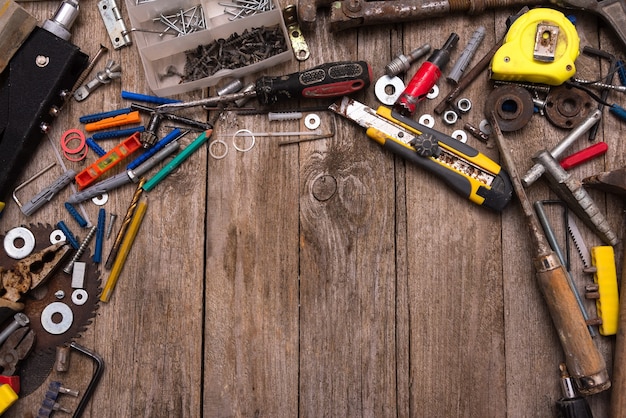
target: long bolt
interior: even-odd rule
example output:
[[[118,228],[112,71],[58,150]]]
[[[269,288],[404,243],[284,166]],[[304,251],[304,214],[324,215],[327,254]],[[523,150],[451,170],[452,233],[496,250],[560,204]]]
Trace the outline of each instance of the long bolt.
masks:
[[[79,258],[83,255],[87,248],[91,240],[97,232],[97,224],[91,227],[89,232],[85,238],[81,243],[78,249],[72,258],[64,268],[63,271],[68,274],[71,274],[73,269],[74,263],[79,260]]]
[[[113,225],[118,215],[114,213],[111,213],[110,216],[110,220],[107,229],[106,234],[106,238],[108,239],[112,233]]]
[[[17,313],[14,315],[14,319],[0,334],[0,344],[4,343],[5,340],[16,330],[29,324],[30,320],[24,313]]]
[[[619,92],[626,92],[626,86],[622,86],[610,84],[599,82],[594,82],[589,80],[577,78],[574,78],[572,81],[582,84],[588,85],[596,88],[605,90],[606,89],[613,90]]]
[[[74,85],[72,89],[72,95],[81,86],[105,52],[109,51],[107,47],[101,44],[100,43],[100,48],[93,58]]]
[[[406,72],[415,61],[426,54],[431,50],[431,46],[428,44],[424,44],[424,45],[412,51],[407,55],[400,54],[391,61],[385,67],[386,74],[392,77],[404,72]]]

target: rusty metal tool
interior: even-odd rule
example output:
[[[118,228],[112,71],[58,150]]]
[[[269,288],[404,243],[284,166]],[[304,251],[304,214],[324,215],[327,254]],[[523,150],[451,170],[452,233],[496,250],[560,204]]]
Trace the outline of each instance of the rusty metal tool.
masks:
[[[18,375],[16,375],[17,365],[20,361],[26,358],[33,348],[35,340],[35,332],[27,327],[23,327],[13,331],[0,348],[0,366],[3,370],[1,374],[2,380],[6,379],[18,395],[20,391],[20,380]]]
[[[622,196],[626,196],[626,167],[622,167],[608,172],[603,172],[587,177],[582,180],[583,186]]]
[[[558,162],[546,149],[533,156],[533,161],[542,165],[545,169],[545,176],[548,180],[553,190],[584,223],[590,228],[608,245],[616,245],[618,242],[617,236],[610,226],[606,218],[594,201],[584,188],[581,182],[562,168]]]
[[[508,171],[527,223],[535,254],[533,258],[538,284],[545,300],[562,346],[565,355],[567,367],[581,395],[591,395],[608,389],[611,385],[604,359],[594,343],[587,329],[587,325],[582,314],[578,308],[575,298],[568,284],[565,269],[541,232],[540,226],[535,213],[522,185],[512,157],[507,144],[492,112],[489,117],[493,131],[504,165]]]
[[[24,308],[24,304],[21,300],[24,294],[42,285],[47,279],[51,277],[69,252],[71,247],[65,242],[59,242],[48,247],[38,252],[32,254],[16,263],[11,269],[7,270],[0,267],[0,287],[4,289],[4,293],[0,298],[0,323]]]

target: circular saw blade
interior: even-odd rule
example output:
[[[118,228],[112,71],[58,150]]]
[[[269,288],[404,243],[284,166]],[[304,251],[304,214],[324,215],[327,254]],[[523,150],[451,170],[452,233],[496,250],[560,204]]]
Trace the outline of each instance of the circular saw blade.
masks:
[[[101,280],[97,264],[91,260],[90,251],[86,250],[79,261],[86,262],[85,277],[83,289],[87,292],[88,297],[85,303],[77,305],[72,302],[72,293],[75,289],[71,288],[71,275],[62,271],[67,259],[59,265],[54,274],[44,283],[36,289],[27,293],[24,297],[24,312],[30,319],[29,327],[34,330],[36,338],[32,354],[21,363],[20,369],[21,374],[31,376],[31,371],[40,370],[50,371],[54,359],[56,347],[67,344],[77,339],[85,332],[95,316],[99,303],[99,299]],[[43,327],[41,321],[41,315],[44,309],[53,302],[61,302],[70,307],[73,317],[72,323],[67,331],[56,335],[48,333]],[[48,224],[32,224],[23,226],[29,229],[35,237],[35,247],[34,252],[39,251],[51,245],[50,236],[55,228]],[[24,379],[28,385],[22,384],[22,394],[30,393],[38,388],[47,376],[47,372],[42,379]],[[12,259],[2,250],[0,254],[0,265],[8,269],[17,261]],[[63,292],[62,299],[56,295]],[[4,239],[4,234],[1,234],[0,241]],[[52,321],[56,319],[53,314]]]

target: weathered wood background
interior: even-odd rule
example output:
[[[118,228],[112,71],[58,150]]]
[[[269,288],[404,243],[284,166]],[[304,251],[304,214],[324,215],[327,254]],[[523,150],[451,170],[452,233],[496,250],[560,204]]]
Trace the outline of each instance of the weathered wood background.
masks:
[[[94,321],[79,342],[102,355],[106,371],[86,411],[87,417],[457,417],[555,417],[555,401],[560,398],[558,364],[565,359],[535,281],[526,227],[516,202],[499,215],[458,197],[433,176],[385,152],[352,123],[320,111],[324,132],[337,127],[333,138],[280,146],[277,138],[259,138],[250,153],[236,152],[226,136],[230,151],[224,160],[211,159],[205,146],[146,197],[149,209],[110,303],[101,304]],[[453,15],[428,21],[371,27],[330,34],[324,11],[319,12],[316,31],[305,33],[312,55],[304,64],[293,61],[268,70],[266,74],[285,74],[331,61],[360,59],[369,62],[377,79],[393,56],[427,43],[438,49],[453,31],[461,36],[453,61],[479,24],[488,29],[473,64],[505,33],[505,17],[517,10],[497,10],[474,16]],[[110,47],[107,57],[122,63],[123,78],[100,89],[82,103],[70,101],[49,134],[56,144],[65,129],[81,127],[77,116],[128,106],[120,97],[120,89],[150,94],[135,46],[113,51],[94,0],[83,1],[71,40],[92,56],[101,43]],[[550,148],[566,134],[537,114],[524,129],[507,135],[520,171],[525,172],[536,150]],[[606,112],[598,136],[610,145],[607,155],[573,170],[579,178],[624,166],[624,124]],[[215,137],[244,128],[259,132],[304,130],[302,121],[268,122],[265,115],[247,116],[229,114],[217,121]],[[32,222],[54,223],[67,217],[62,202],[69,190],[29,220],[10,202],[0,222],[1,231]],[[583,44],[615,52],[622,48],[591,14],[575,13]],[[90,360],[73,355],[70,372],[49,376],[72,388],[84,390],[93,372]],[[474,106],[462,119],[477,125],[483,118],[483,104],[491,88],[486,72],[465,93]],[[615,196],[592,192],[622,239],[624,226],[622,201]],[[35,416],[44,395],[45,387],[22,399],[5,416]],[[25,166],[22,181],[54,159],[50,143],[45,141]],[[111,193],[105,210],[123,216],[135,187],[130,186]],[[577,63],[580,75],[593,80],[606,71],[608,63],[582,56]],[[22,4],[42,22],[58,8],[57,0]],[[589,398],[596,418],[608,416],[610,391]],[[591,280],[573,252],[573,274],[581,290]],[[611,371],[613,337],[595,337]],[[541,181],[528,190],[533,201],[555,197]],[[500,159],[493,143],[484,144],[469,136],[469,143],[494,159]],[[354,97],[374,107],[378,105],[373,86]],[[279,108],[285,111],[317,103],[295,101]],[[422,103],[417,113],[430,113],[439,100]],[[31,191],[49,183],[55,173],[36,180]],[[89,202],[85,206],[92,222],[96,221],[97,207]],[[600,245],[600,240],[583,227],[589,245]],[[78,401],[65,395],[59,402],[72,409]],[[448,127],[437,118],[437,127],[447,133],[462,126]],[[207,116],[198,110],[184,113],[203,120]],[[440,99],[451,88],[442,78]],[[624,104],[624,98],[614,93],[609,101]],[[615,247],[620,271],[622,246]],[[178,97],[183,99],[200,98],[199,92]],[[589,145],[584,139],[575,145],[575,151]],[[125,4],[118,0],[123,16],[128,16]],[[108,254],[112,239],[105,242],[104,254]],[[418,70],[415,64],[404,79]],[[561,237],[560,222],[553,221]]]

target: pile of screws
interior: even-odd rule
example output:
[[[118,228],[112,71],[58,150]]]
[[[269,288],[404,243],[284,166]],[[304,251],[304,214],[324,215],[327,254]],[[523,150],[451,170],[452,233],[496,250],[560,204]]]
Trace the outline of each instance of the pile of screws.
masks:
[[[214,75],[218,71],[222,69],[236,69],[257,63],[288,50],[284,34],[279,25],[275,26],[246,29],[240,34],[234,33],[226,39],[219,39],[207,45],[201,45],[192,50],[186,51],[186,61],[184,73],[181,82],[193,81]]]
[[[200,4],[186,10],[182,9],[168,13],[169,14],[161,13],[158,17],[152,18],[153,22],[158,22],[164,25],[164,29],[158,36],[169,35],[173,35],[179,37],[205,29],[206,29],[206,23],[203,9]]]
[[[228,19],[232,21],[234,20],[251,16],[258,13],[272,10],[273,6],[272,0],[233,0],[233,2],[225,3],[220,2],[219,5],[224,6],[224,13],[231,15]]]

